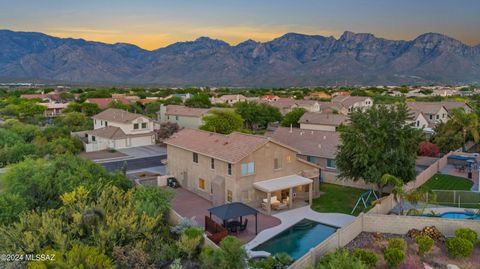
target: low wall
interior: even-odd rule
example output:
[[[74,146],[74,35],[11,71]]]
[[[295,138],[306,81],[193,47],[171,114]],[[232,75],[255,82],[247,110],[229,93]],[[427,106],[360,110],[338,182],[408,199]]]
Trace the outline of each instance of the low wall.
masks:
[[[395,201],[394,196],[395,195],[391,194],[387,196],[385,196],[375,201],[375,203],[374,207],[370,209],[367,213],[368,214],[388,214],[391,210],[392,208],[396,206],[397,202]]]
[[[368,214],[361,213],[352,223],[340,229],[320,244],[313,248],[307,253],[292,264],[288,269],[302,269],[314,264],[318,263],[322,256],[328,252],[335,251],[337,248],[345,246],[358,236],[362,232],[374,232],[404,235],[411,229],[416,229],[420,230],[427,226],[436,226],[442,234],[448,237],[454,236],[454,231],[459,228],[470,228],[480,234],[480,221],[474,220],[449,219],[428,217],[406,216],[375,214],[369,212]],[[389,203],[390,198],[385,200],[385,203]]]
[[[480,234],[480,221],[476,220],[470,220],[450,219],[430,217],[410,216],[387,215],[371,214],[367,214],[363,216],[363,230],[366,232],[375,232],[397,234],[406,234],[411,229],[418,229],[420,230],[427,226],[436,226],[442,234],[448,237],[454,236],[454,231],[459,228],[470,228]]]
[[[421,186],[433,176],[439,172],[447,165],[447,161],[448,157],[449,156],[455,152],[450,152],[441,158],[440,158],[426,169],[416,176],[416,179],[406,184],[406,189],[409,190],[415,189]]]
[[[322,178],[324,183],[328,183],[338,185],[356,188],[365,189],[377,189],[375,185],[373,184],[367,184],[362,180],[355,181],[349,180],[343,180],[338,178],[337,176],[338,174],[333,172],[323,171],[322,172]]]
[[[171,208],[169,211],[167,218],[168,222],[172,225],[176,225],[180,222],[183,217],[174,210]],[[204,236],[204,246],[207,246],[212,248],[215,249],[219,248],[218,246],[205,235]]]

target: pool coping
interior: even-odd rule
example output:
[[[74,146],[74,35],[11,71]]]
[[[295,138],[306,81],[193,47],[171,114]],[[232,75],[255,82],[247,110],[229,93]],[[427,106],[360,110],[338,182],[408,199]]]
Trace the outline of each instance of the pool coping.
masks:
[[[317,212],[311,209],[310,206],[303,207],[282,212],[275,214],[274,216],[281,220],[281,224],[265,230],[261,232],[253,239],[243,246],[250,257],[254,257],[265,256],[266,251],[253,251],[252,249],[267,241],[277,235],[304,219],[306,219],[337,228],[337,230],[353,222],[357,217],[340,213],[323,213]]]

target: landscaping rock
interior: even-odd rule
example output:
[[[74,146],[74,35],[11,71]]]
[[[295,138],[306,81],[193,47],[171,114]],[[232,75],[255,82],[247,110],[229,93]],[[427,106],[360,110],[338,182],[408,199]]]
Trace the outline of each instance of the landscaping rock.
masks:
[[[423,234],[428,236],[435,240],[443,241],[445,240],[445,236],[434,226],[427,226],[422,230]]]
[[[447,264],[447,269],[460,269],[457,265],[451,264]]]
[[[433,267],[426,263],[423,263],[424,269],[433,269]]]

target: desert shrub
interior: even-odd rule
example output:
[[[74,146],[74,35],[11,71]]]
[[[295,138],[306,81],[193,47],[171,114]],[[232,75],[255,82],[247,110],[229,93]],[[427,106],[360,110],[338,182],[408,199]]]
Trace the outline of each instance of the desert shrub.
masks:
[[[177,242],[177,246],[180,252],[181,253],[185,255],[188,259],[192,259],[196,258],[199,253],[201,244],[202,244],[203,240],[203,235],[202,237],[203,231],[198,228],[193,227],[186,229],[182,234],[180,238]]]
[[[384,250],[384,258],[389,267],[395,268],[397,267],[404,262],[406,256],[404,250],[396,247],[389,247]]]
[[[181,260],[179,259],[175,259],[171,265],[170,264],[170,269],[183,269],[183,267],[181,263]]]
[[[353,251],[353,256],[357,258],[363,262],[368,268],[375,268],[378,258],[376,254],[374,252],[365,250],[363,249],[358,248]]]
[[[179,222],[179,223],[171,228],[171,232],[175,234],[180,235],[185,230],[191,227],[196,227],[198,224],[194,218],[189,218],[183,217]]]
[[[434,242],[434,240],[428,236],[417,236],[416,239],[416,243],[418,244],[419,248],[419,254],[422,255],[430,251],[433,246]]]
[[[272,256],[269,256],[263,259],[257,260],[250,262],[250,267],[256,269],[285,269],[289,267],[289,265],[293,263],[293,259],[286,253],[279,253]]]
[[[457,237],[455,238],[451,238],[446,240],[445,244],[447,251],[451,256],[456,258],[463,257],[467,257],[471,255],[473,251],[473,245],[469,240],[462,238]]]
[[[456,237],[465,239],[469,241],[474,245],[477,243],[477,239],[478,237],[477,233],[473,230],[468,228],[460,228],[456,230],[455,229],[455,233]]]
[[[207,269],[213,268],[222,269],[242,269],[246,267],[246,263],[247,253],[243,247],[243,243],[238,239],[232,236],[226,236],[220,243],[218,250],[214,250],[208,247],[203,250],[201,255],[201,259],[202,268]]]
[[[346,249],[340,249],[336,251],[325,255],[321,259],[319,264],[314,268],[319,269],[341,269],[345,268],[354,269],[366,269],[368,268],[362,261],[355,257],[351,255]]]
[[[389,240],[388,241],[388,247],[391,248],[396,248],[402,250],[404,250],[406,245],[405,240],[401,238],[393,238]]]

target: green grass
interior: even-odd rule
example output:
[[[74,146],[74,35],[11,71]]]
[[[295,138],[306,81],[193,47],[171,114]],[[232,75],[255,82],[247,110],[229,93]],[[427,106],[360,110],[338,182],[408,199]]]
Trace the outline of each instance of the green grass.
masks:
[[[322,183],[320,187],[320,192],[322,193],[319,198],[314,199],[312,205],[312,209],[318,212],[343,213],[346,214],[350,214],[356,203],[358,199],[362,193],[366,192],[366,190],[340,186],[332,184]],[[363,205],[360,205],[354,213],[354,215],[358,215],[359,213],[364,211]]]
[[[432,190],[465,190],[470,191],[473,185],[473,182],[465,178],[448,175],[440,174],[436,174],[425,183],[422,186],[422,188],[426,188]]]

